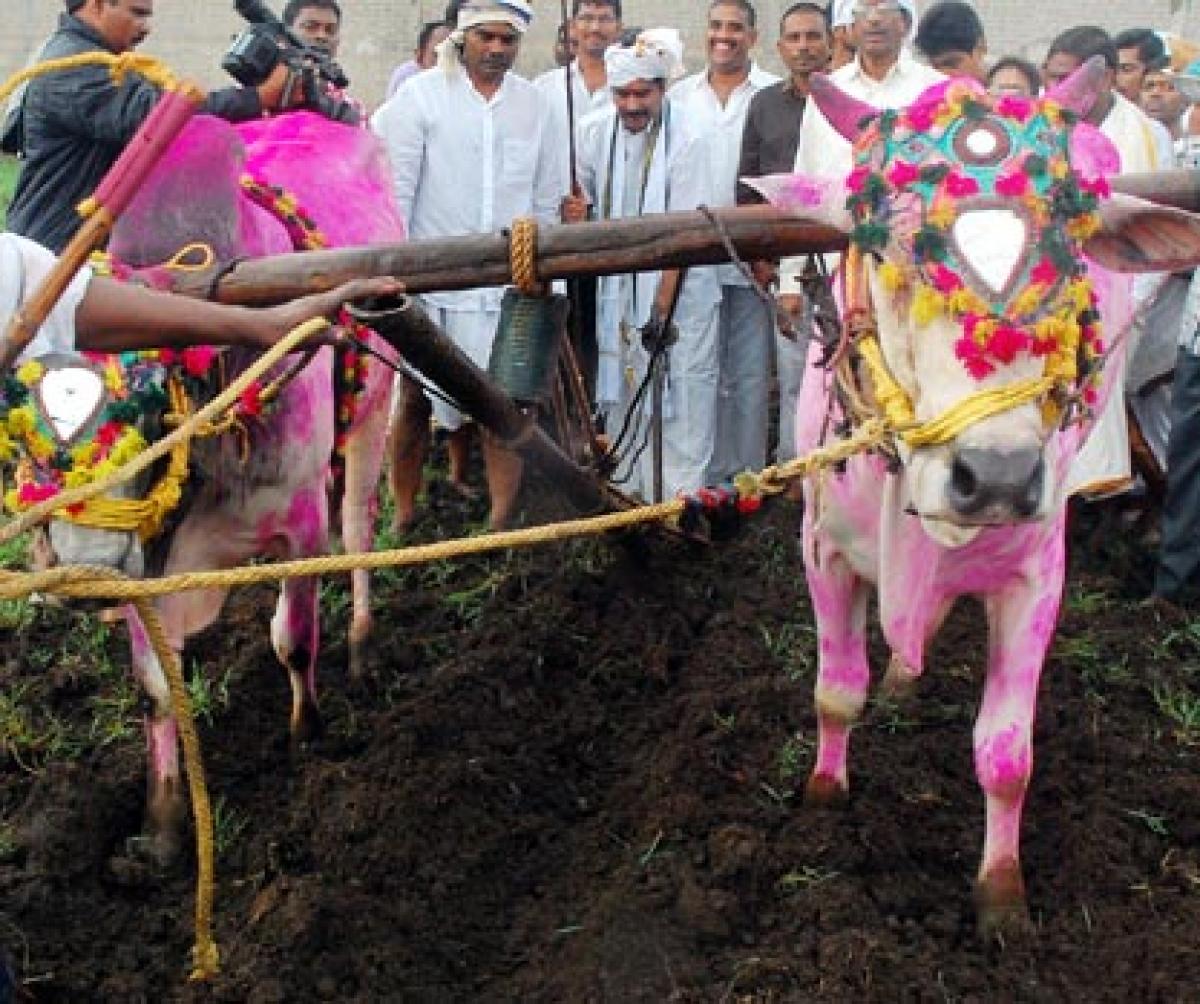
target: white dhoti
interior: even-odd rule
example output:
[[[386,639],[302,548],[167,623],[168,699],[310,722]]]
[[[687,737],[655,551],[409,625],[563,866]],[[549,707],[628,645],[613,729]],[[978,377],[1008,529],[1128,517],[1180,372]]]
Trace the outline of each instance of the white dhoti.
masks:
[[[704,486],[704,474],[710,462],[715,436],[717,389],[717,346],[719,331],[719,306],[710,304],[699,310],[690,312],[678,323],[679,339],[668,351],[663,393],[662,443],[663,499],[693,493]],[[644,394],[635,404],[634,398],[646,375],[650,355],[641,344],[640,331],[628,328],[622,338],[622,373],[620,399],[605,408],[606,429],[612,438],[627,427],[621,451],[622,461],[613,478],[620,489],[649,502],[654,499],[653,387],[648,385]]]
[[[490,309],[483,308],[472,310],[450,309],[423,304],[431,318],[447,335],[477,366],[486,371],[495,338],[500,315],[500,308]],[[431,395],[434,419],[438,426],[449,431],[455,431],[472,419],[436,395]]]

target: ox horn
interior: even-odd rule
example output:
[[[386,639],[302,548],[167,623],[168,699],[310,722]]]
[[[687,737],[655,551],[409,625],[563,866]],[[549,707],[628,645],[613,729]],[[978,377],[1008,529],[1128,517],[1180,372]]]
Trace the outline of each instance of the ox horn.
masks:
[[[847,94],[842,90],[825,74],[813,74],[810,83],[810,95],[835,130],[849,142],[853,143],[861,131],[863,120],[880,114],[878,109]]]
[[[1107,67],[1102,56],[1091,57],[1068,77],[1053,88],[1044,96],[1048,99],[1054,101],[1078,115],[1081,119],[1087,117],[1104,86]]]

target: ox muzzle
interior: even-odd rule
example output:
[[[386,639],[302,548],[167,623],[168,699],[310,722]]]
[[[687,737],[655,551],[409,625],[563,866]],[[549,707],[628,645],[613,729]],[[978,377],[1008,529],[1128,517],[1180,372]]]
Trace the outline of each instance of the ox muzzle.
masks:
[[[999,524],[1030,520],[1039,516],[1044,495],[1046,471],[1043,450],[1031,448],[1012,451],[962,447],[954,452],[951,462],[946,497],[950,511],[967,524]]]

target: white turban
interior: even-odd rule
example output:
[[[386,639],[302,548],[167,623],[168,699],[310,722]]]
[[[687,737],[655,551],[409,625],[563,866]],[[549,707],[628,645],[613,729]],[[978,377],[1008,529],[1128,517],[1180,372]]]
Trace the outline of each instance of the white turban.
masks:
[[[635,80],[662,80],[668,84],[684,74],[683,53],[684,44],[680,32],[673,28],[658,28],[642,31],[631,46],[611,45],[604,54],[608,88],[619,88],[627,86]]]
[[[848,27],[854,23],[854,10],[863,0],[834,0],[831,24],[833,28]],[[895,0],[908,13],[910,21],[910,41],[915,33],[918,23],[918,14],[916,0]]]
[[[510,25],[519,33],[524,34],[528,29],[533,17],[532,6],[525,0],[467,0],[459,9],[455,30],[436,47],[438,65],[447,72],[456,72],[460,64],[458,51],[465,41],[465,32],[470,28],[489,23],[502,23]]]

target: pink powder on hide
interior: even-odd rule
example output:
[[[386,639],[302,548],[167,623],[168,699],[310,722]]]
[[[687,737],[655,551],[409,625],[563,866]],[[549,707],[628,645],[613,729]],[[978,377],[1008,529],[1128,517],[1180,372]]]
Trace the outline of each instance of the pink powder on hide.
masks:
[[[1014,723],[980,743],[975,750],[976,770],[981,785],[985,792],[1003,798],[1025,787],[1031,772],[1032,762],[1029,737],[1018,724]]]
[[[179,778],[179,766],[177,732],[176,724],[173,718],[156,718],[151,716],[146,718],[146,736],[148,765],[152,777],[158,781]]]

